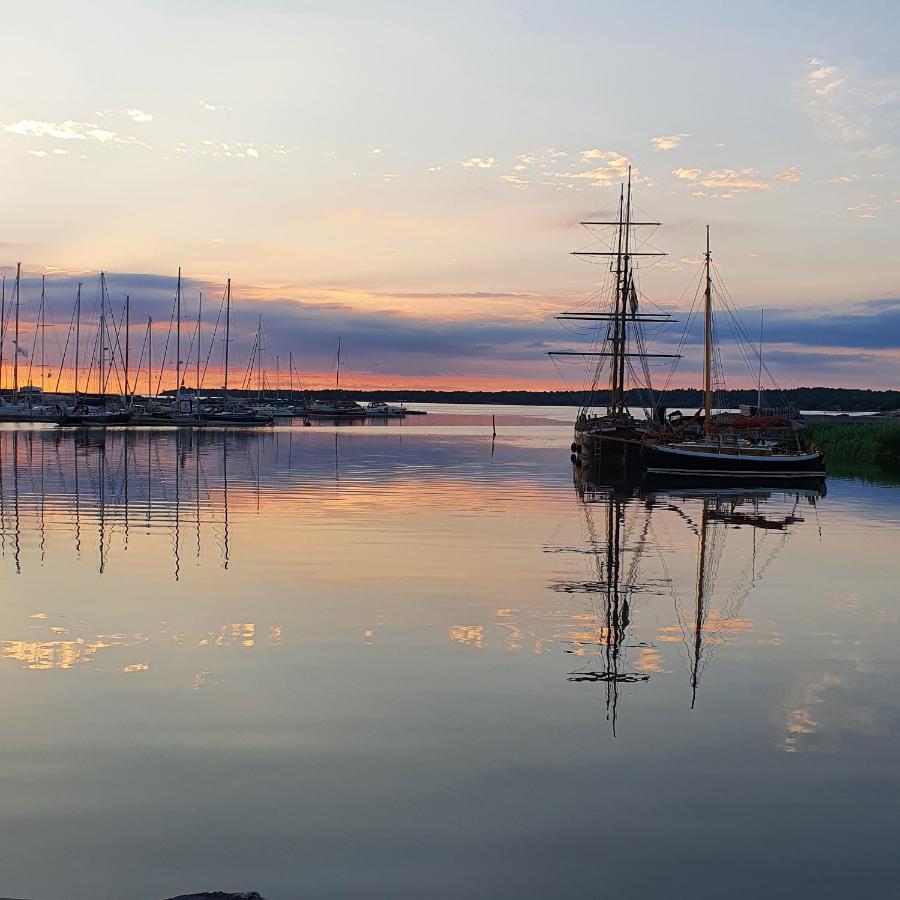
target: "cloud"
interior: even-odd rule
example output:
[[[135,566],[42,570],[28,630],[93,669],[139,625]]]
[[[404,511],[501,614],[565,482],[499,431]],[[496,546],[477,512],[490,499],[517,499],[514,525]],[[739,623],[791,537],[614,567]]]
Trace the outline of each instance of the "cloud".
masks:
[[[651,138],[651,142],[657,151],[668,151],[677,149],[685,138],[690,137],[690,134],[684,133],[680,133],[671,135]]]
[[[821,179],[816,181],[816,184],[843,184],[856,182],[860,180],[861,176],[857,174],[848,174],[846,175],[839,175],[826,179]]]
[[[31,149],[27,152],[31,155],[37,157],[44,157],[48,155],[47,152],[48,151]]]
[[[516,156],[516,163],[513,167],[514,170],[519,172],[527,170],[537,162],[537,157],[531,153],[524,153]]]
[[[770,183],[756,168],[749,167],[740,169],[712,169],[705,172],[698,168],[679,168],[672,171],[678,179],[690,182],[699,188],[691,193],[696,197],[730,198],[739,193],[754,191],[763,191],[771,189]],[[798,181],[801,175],[796,167],[792,167],[773,176],[773,181],[785,183]]]
[[[259,150],[254,144],[239,142],[235,143],[221,142],[216,142],[209,140],[202,140],[201,145],[200,154],[208,156],[232,158],[259,158]]]
[[[528,180],[520,178],[519,176],[506,174],[501,177],[503,180],[515,187],[521,189],[527,188],[530,183]]]
[[[801,174],[797,166],[792,166],[774,175],[772,180],[785,183],[794,183],[800,180]]]
[[[126,117],[137,123],[151,123],[154,119],[154,115],[138,108],[130,107],[132,108],[116,108],[101,110],[95,114],[101,118],[118,115]]]
[[[207,111],[216,112],[225,111],[229,111],[233,108],[225,105],[217,105],[209,102],[202,99],[198,99],[197,102],[201,107]]]
[[[717,169],[708,171],[702,178],[700,183],[705,187],[713,189],[723,189],[733,193],[738,192],[757,190],[769,190],[770,184],[763,180],[758,170],[750,167],[737,170],[731,169]]]
[[[376,147],[376,148],[371,149],[370,153],[373,155],[380,155],[382,152],[381,148]]]
[[[879,204],[875,204],[867,202],[861,202],[847,207],[847,211],[852,213],[862,219],[872,219],[876,217],[876,213],[881,208]]]
[[[806,73],[799,90],[800,99],[806,113],[822,135],[839,142],[851,144],[868,140],[877,131],[881,131],[896,123],[899,81],[895,78],[876,81],[856,77],[839,66],[826,64],[823,60],[813,57],[805,62]]]
[[[493,168],[496,164],[496,161],[494,157],[483,157],[473,156],[461,162],[462,167],[468,169],[476,168],[487,169]]]
[[[93,141],[101,144],[118,145],[134,145],[147,148],[147,144],[137,138],[121,135],[115,131],[101,127],[94,123],[81,122],[69,120],[60,123],[41,120],[27,119],[4,125],[3,130],[8,133],[29,137],[48,138],[59,140]]]

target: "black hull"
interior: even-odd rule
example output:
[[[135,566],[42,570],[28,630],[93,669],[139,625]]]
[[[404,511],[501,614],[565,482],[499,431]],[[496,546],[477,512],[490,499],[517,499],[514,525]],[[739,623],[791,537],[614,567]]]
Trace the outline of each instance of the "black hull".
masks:
[[[581,432],[576,431],[576,443],[580,448],[582,452],[596,460],[601,459],[605,461],[615,460],[640,461],[641,457],[642,433],[633,428],[626,426],[594,430]]]
[[[646,445],[642,448],[642,459],[645,470],[649,475],[656,476],[660,475],[699,479],[746,479],[758,483],[790,479],[821,478],[825,476],[824,458],[818,453],[801,454],[751,455],[681,450],[673,447]]]
[[[101,427],[125,425],[130,424],[132,417],[132,413],[108,413],[110,414],[92,415],[63,415],[58,421],[61,426],[74,427]]]

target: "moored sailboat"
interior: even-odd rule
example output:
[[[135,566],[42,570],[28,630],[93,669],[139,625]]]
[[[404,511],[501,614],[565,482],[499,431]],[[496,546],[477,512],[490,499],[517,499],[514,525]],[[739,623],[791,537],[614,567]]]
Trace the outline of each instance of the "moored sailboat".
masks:
[[[754,429],[735,427],[736,424],[753,424],[753,417],[744,417],[747,422],[736,422],[733,416],[713,416],[713,373],[715,353],[713,333],[713,286],[708,225],[705,256],[703,397],[702,434],[691,440],[648,437],[641,443],[642,462],[648,473],[658,475],[687,476],[705,479],[740,478],[765,483],[770,479],[782,480],[825,476],[824,456],[816,450],[804,450],[799,439],[800,423],[789,420],[775,423],[780,427],[768,433],[766,426]]]

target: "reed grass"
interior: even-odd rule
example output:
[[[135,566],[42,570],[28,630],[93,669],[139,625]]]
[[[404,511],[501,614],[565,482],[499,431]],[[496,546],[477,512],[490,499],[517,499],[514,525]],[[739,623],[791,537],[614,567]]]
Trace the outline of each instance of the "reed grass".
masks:
[[[844,424],[821,422],[807,424],[805,431],[805,439],[808,446],[813,446],[825,452],[826,461],[841,464],[873,464],[881,466],[900,466],[900,421],[894,422],[878,422],[859,424]]]

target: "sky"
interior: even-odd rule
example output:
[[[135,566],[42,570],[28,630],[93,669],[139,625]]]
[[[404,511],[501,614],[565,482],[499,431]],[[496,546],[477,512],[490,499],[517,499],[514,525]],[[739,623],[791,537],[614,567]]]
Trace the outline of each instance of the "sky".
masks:
[[[184,315],[194,321],[200,291],[206,299],[201,355],[215,371],[223,345],[213,326],[227,276],[233,279],[236,369],[245,365],[262,314],[266,369],[286,372],[289,353],[308,387],[330,384],[339,336],[346,386],[532,388],[579,387],[582,364],[554,366],[545,352],[579,346],[585,335],[571,334],[552,317],[591,298],[604,273],[570,254],[595,240],[578,222],[613,207],[629,163],[638,210],[662,224],[648,239],[667,255],[639,274],[643,299],[685,313],[709,224],[715,263],[748,331],[756,334],[765,309],[765,362],[782,385],[900,387],[900,78],[896,50],[900,8],[891,3],[710,3],[464,2],[191,2],[4,3],[4,77],[0,82],[0,268],[9,281],[22,261],[22,346],[31,355],[43,274],[54,328],[46,333],[45,377],[57,376],[77,282],[82,281],[86,310],[96,310],[102,269],[116,313],[131,296],[131,352],[140,354],[147,316],[154,317],[154,355],[165,342],[180,265]],[[697,384],[700,366],[699,335],[691,328],[672,385]],[[735,387],[752,383],[753,375],[738,362],[725,381]],[[676,345],[680,336],[670,329],[656,343]],[[721,330],[726,359],[739,357]]]

